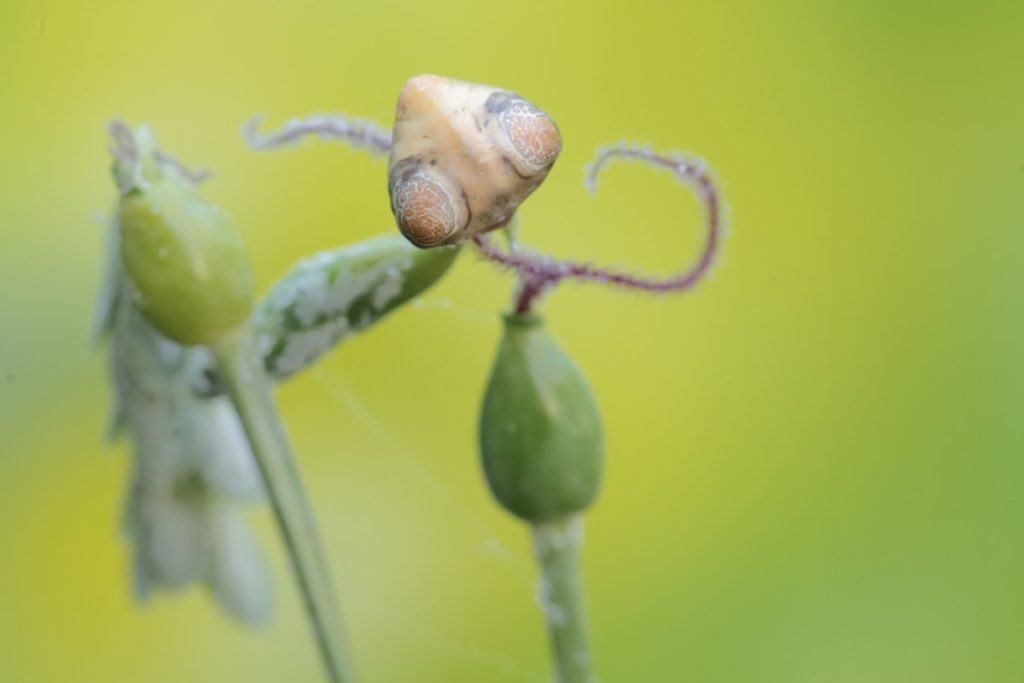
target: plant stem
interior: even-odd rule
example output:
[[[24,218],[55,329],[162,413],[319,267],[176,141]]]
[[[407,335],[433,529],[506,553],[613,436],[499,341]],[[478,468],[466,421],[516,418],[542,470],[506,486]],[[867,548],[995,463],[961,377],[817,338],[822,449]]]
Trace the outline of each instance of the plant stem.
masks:
[[[320,543],[311,510],[296,467],[287,436],[275,405],[270,384],[261,369],[256,366],[253,354],[248,352],[249,337],[244,333],[212,349],[227,392],[236,409],[260,470],[279,530],[287,548],[291,564],[331,683],[349,683],[353,681],[343,635],[341,621],[325,558]]]
[[[558,683],[593,683],[594,679],[587,636],[587,628],[579,559],[583,525],[579,514],[564,519],[534,524],[532,528],[535,554],[542,570],[539,597],[546,619]]]

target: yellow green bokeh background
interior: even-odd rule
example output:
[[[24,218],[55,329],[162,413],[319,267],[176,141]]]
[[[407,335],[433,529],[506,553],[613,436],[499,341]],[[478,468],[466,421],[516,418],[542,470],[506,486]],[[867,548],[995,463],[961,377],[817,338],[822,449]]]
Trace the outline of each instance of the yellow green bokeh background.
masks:
[[[1016,2],[391,2],[3,2],[0,21],[0,681],[314,681],[321,672],[268,514],[252,514],[276,578],[276,619],[255,633],[226,620],[200,589],[135,606],[128,587],[128,553],[117,527],[128,453],[102,443],[107,396],[103,353],[87,342],[106,214],[114,198],[103,126],[113,116],[152,124],[165,148],[218,174],[204,191],[233,215],[251,250],[262,289],[308,252],[392,230],[383,162],[334,144],[306,145],[269,155],[245,150],[239,126],[257,112],[276,125],[292,115],[337,109],[387,122],[404,79],[428,71],[513,88],[550,112],[563,130],[565,150],[551,177],[521,210],[523,239],[551,251],[665,272],[681,266],[700,245],[700,210],[666,175],[629,165],[611,168],[595,200],[583,192],[581,168],[597,145],[624,139],[695,151],[715,166],[731,211],[730,236],[714,276],[693,293],[665,300],[567,284],[549,300],[549,326],[586,372],[602,406],[609,448],[606,487],[588,519],[585,565],[596,660],[601,682],[996,683],[1024,680],[1024,424],[1020,416],[1024,369],[1024,4]],[[527,533],[488,499],[475,454],[475,419],[511,281],[468,253],[441,286],[279,391],[325,537],[364,682],[549,681]]]

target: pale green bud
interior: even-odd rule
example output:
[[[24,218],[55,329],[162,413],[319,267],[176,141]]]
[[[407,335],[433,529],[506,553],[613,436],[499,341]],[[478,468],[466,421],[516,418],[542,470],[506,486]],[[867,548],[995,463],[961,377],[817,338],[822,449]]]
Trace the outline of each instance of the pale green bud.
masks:
[[[163,335],[176,342],[188,345],[210,345],[220,341],[248,318],[254,297],[254,277],[242,242],[225,213],[199,195],[193,178],[158,150],[145,129],[132,133],[125,128],[115,126],[115,171],[122,194],[117,214],[122,267],[133,286],[135,304]]]

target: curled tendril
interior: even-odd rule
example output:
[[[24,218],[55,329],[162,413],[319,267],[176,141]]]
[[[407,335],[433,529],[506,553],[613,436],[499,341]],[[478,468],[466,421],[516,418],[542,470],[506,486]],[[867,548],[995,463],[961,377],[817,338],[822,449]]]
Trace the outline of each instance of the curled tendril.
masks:
[[[252,149],[269,150],[296,143],[305,137],[314,136],[326,140],[339,140],[347,143],[353,147],[366,149],[373,154],[387,154],[391,147],[391,135],[389,131],[370,121],[339,114],[318,114],[303,118],[293,118],[277,131],[261,135],[258,130],[262,120],[261,116],[253,117],[243,128],[243,136]]]
[[[723,222],[721,196],[707,164],[700,158],[675,152],[660,153],[642,145],[619,143],[599,150],[594,160],[586,169],[585,185],[591,194],[595,194],[599,175],[613,160],[634,161],[670,171],[679,182],[689,187],[703,204],[706,216],[707,236],[702,250],[696,262],[685,271],[665,277],[653,277],[594,265],[590,263],[562,260],[523,248],[502,250],[488,236],[478,235],[472,240],[486,259],[506,269],[515,271],[521,281],[514,308],[517,313],[527,313],[543,294],[563,280],[572,279],[655,293],[669,293],[690,289],[705,277],[714,263],[722,240]],[[302,138],[311,136],[345,142],[356,148],[365,148],[376,154],[387,154],[391,147],[391,133],[375,123],[338,114],[291,119],[278,131],[263,135],[257,132],[262,117],[252,118],[244,127],[244,135],[252,148],[268,150],[296,143]]]
[[[152,141],[142,130],[138,133],[121,120],[115,119],[108,124],[108,130],[111,137],[110,151],[115,162],[115,176],[121,192],[125,194],[139,187],[142,182],[144,158],[148,151],[157,165],[165,169],[169,168],[189,182],[198,184],[212,177],[212,172],[204,169],[191,169],[177,158],[161,150]],[[147,138],[140,143],[140,135]]]
[[[691,188],[702,202],[706,211],[707,236],[704,246],[696,262],[689,268],[680,273],[662,278],[633,274],[591,264],[558,260],[552,257],[521,249],[505,251],[496,246],[487,236],[477,236],[475,241],[483,256],[503,267],[517,272],[521,282],[515,308],[517,313],[528,313],[538,298],[563,279],[574,279],[657,293],[682,291],[691,288],[707,274],[714,262],[722,237],[722,210],[720,194],[704,161],[695,157],[673,153],[662,154],[642,146],[622,144],[600,149],[594,162],[587,168],[586,187],[594,194],[600,172],[613,160],[632,160],[668,170],[682,183]]]

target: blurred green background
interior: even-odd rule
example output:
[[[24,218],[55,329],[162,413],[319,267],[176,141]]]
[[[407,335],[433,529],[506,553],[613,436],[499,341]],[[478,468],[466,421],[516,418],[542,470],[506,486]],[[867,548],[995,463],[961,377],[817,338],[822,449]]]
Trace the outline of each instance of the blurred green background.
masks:
[[[521,211],[524,239],[554,252],[667,272],[692,257],[701,237],[699,208],[666,174],[616,165],[593,200],[582,189],[582,168],[595,146],[625,138],[699,153],[717,169],[733,219],[723,258],[712,279],[691,294],[665,300],[568,285],[548,302],[549,325],[593,382],[605,418],[609,456],[606,486],[588,521],[585,563],[597,664],[602,682],[999,682],[1024,680],[1024,422],[1019,415],[1024,374],[1024,235],[1024,4],[1017,2],[469,2],[2,2],[0,28],[0,681],[319,681],[319,665],[267,513],[253,514],[277,578],[275,620],[255,633],[227,621],[199,589],[136,607],[128,589],[128,554],[117,525],[128,454],[101,442],[107,397],[103,354],[87,342],[106,214],[114,198],[103,126],[114,115],[153,125],[164,147],[194,165],[217,170],[204,192],[232,213],[251,250],[262,288],[309,252],[391,230],[383,162],[330,143],[259,155],[243,148],[239,125],[258,112],[275,125],[292,115],[337,109],[390,123],[397,90],[412,74],[431,72],[513,88],[548,111],[561,126],[566,148],[551,177]],[[489,501],[475,458],[475,418],[512,282],[467,253],[440,287],[279,391],[328,547],[366,682],[548,681],[546,651],[526,530]]]

